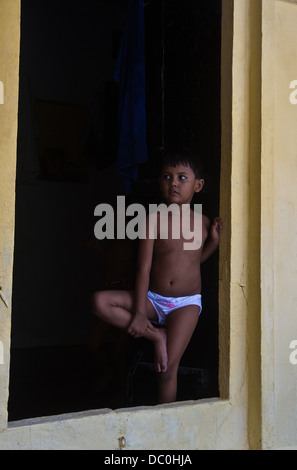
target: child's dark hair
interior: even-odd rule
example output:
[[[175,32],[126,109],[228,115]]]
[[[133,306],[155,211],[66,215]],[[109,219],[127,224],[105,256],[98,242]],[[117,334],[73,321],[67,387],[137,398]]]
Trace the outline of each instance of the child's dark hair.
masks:
[[[162,160],[161,167],[162,169],[165,165],[169,165],[175,167],[178,165],[183,165],[191,168],[194,173],[196,179],[200,179],[203,178],[204,172],[202,163],[200,159],[196,155],[191,152],[185,151],[177,151],[171,152],[172,151],[164,153]]]

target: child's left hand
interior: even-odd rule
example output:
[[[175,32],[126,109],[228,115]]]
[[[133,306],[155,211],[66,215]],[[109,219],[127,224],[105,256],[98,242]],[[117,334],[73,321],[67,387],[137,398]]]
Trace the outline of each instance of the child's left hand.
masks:
[[[158,333],[158,329],[156,329],[145,315],[134,315],[130,324],[127,331],[129,335],[133,336],[135,338],[139,338],[143,336],[145,330],[148,329],[150,330]]]
[[[209,231],[209,238],[214,242],[218,244],[219,243],[220,235],[220,231],[223,227],[223,225],[222,221],[220,217],[217,217],[214,219]]]

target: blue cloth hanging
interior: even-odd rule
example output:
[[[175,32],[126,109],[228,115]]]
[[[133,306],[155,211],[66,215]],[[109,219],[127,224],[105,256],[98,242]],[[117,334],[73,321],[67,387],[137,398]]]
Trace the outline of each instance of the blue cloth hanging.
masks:
[[[127,20],[123,34],[119,55],[114,76],[115,80],[119,82],[120,87],[119,106],[119,145],[117,166],[119,172],[125,176],[125,185],[127,194],[131,194],[132,181],[137,179],[139,164],[147,162],[146,121],[145,84],[145,52],[144,29],[144,7],[143,0],[131,0],[129,6]]]

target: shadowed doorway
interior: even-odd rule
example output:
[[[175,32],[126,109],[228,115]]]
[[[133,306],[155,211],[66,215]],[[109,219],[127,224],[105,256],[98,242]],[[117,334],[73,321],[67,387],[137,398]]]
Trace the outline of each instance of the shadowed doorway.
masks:
[[[127,11],[127,1],[73,0],[54,1],[27,0],[22,3],[20,76],[20,92],[13,297],[9,421],[95,408],[113,408],[150,403],[153,397],[145,395],[151,374],[145,348],[143,358],[138,357],[138,346],[129,344],[124,355],[125,368],[107,358],[116,350],[114,331],[102,342],[100,356],[94,344],[95,321],[90,311],[89,298],[94,291],[105,287],[107,283],[124,279],[127,289],[133,284],[133,270],[136,247],[100,246],[94,240],[94,207],[101,202],[115,204],[116,196],[125,193],[124,183],[116,168],[117,89],[112,79]],[[173,0],[144,2],[145,23],[148,163],[141,166],[138,181],[134,183],[131,201],[149,202],[155,190],[154,173],[160,150],[165,146],[183,145],[197,149],[203,155],[207,176],[207,185],[201,201],[208,217],[217,216],[220,166],[220,58],[221,4],[219,0],[208,0],[180,2]],[[204,312],[184,359],[182,371],[187,388],[192,393],[191,370],[200,392],[194,399],[218,395],[217,373],[218,355],[217,306],[218,260],[216,255],[203,268]],[[117,252],[119,261],[113,262]]]

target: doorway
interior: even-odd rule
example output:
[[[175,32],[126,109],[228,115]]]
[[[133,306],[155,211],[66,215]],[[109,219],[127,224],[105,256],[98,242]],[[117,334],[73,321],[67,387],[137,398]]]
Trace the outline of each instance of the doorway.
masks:
[[[152,396],[144,396],[145,378],[150,376],[149,348],[127,344],[124,338],[111,330],[102,340],[102,333],[91,313],[89,299],[94,291],[121,281],[125,289],[133,285],[133,264],[135,260],[135,245],[98,244],[93,236],[95,206],[101,202],[115,204],[116,196],[126,193],[124,182],[116,167],[117,89],[112,80],[129,1],[68,0],[47,2],[38,0],[22,2],[19,119],[12,325],[9,406],[9,421],[96,408],[112,408],[151,403]],[[155,190],[154,171],[163,145],[185,145],[199,150],[205,163],[208,183],[200,201],[209,217],[217,215],[219,206],[220,144],[220,60],[221,0],[208,0],[180,2],[176,0],[145,1],[145,23],[148,162],[140,167],[138,180],[134,184],[131,199],[146,203]],[[218,259],[215,255],[203,268],[204,312],[183,361],[181,374],[193,396],[181,395],[181,399],[195,399],[218,395],[218,340],[217,321]],[[115,344],[125,346],[124,363],[121,367],[107,358],[114,352]],[[122,260],[115,264],[112,257]]]

